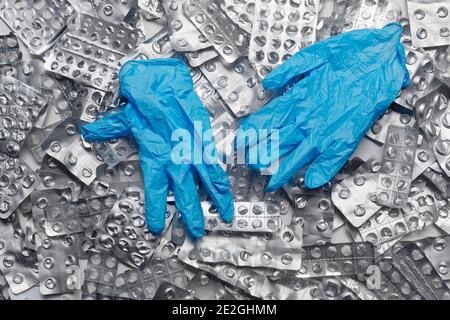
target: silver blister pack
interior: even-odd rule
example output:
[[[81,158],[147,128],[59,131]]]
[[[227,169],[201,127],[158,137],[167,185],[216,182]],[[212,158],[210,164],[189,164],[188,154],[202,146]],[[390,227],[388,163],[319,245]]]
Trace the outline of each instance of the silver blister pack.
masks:
[[[334,204],[353,226],[359,227],[381,208],[376,201],[377,174],[379,171],[382,163],[375,157],[370,159],[351,173],[349,176],[342,181],[335,184],[332,191],[332,200]]]
[[[4,35],[0,35],[0,66],[9,65],[17,63],[22,57],[22,51],[21,53],[17,39],[17,38],[12,32]]]
[[[401,16],[401,8],[394,3],[391,3],[385,0],[351,0],[349,4],[345,9],[344,18],[345,16],[346,23],[343,29],[345,31],[369,28],[381,28],[388,23],[398,21]]]
[[[190,290],[187,292],[192,292],[193,296],[201,300],[236,300],[232,294],[226,290],[225,286],[217,279],[210,274],[201,270],[200,272],[196,273],[194,277],[190,280],[186,287],[187,290]]]
[[[41,54],[49,48],[65,30],[69,21],[74,16],[74,9],[67,0],[54,1],[48,0],[37,0],[39,1],[27,0],[18,1],[12,0],[2,0],[0,3],[0,16],[27,46],[31,53],[36,54]]]
[[[374,256],[374,250],[372,245],[367,242],[353,243],[349,243],[331,244],[308,246],[303,247],[301,268],[296,273],[296,277],[301,278],[332,276],[352,275],[360,273],[364,273],[368,266],[373,264]]]
[[[41,244],[38,251],[39,269],[40,292],[44,295],[58,294],[71,292],[76,289],[80,289],[81,282],[79,264],[76,252],[77,238],[73,236],[67,236],[60,238],[40,238]]]
[[[448,110],[449,107],[450,91],[447,87],[441,86],[426,97],[426,100],[420,100],[416,109],[419,119],[423,119],[420,124],[420,127],[425,134],[428,142],[433,151],[436,158],[440,166],[446,175],[450,177],[450,131],[447,124],[449,115]]]
[[[126,138],[116,139],[105,142],[98,142],[94,143],[94,148],[100,160],[106,163],[109,167],[113,167],[122,161],[126,160],[131,156],[138,153],[137,145],[132,137]]]
[[[450,237],[446,236],[447,237],[442,237],[434,238],[431,244],[423,248],[423,252],[434,268],[438,273],[442,280],[446,281],[450,280],[450,245]]]
[[[120,60],[137,46],[140,38],[138,30],[124,25],[108,22],[86,14],[80,14],[77,18],[73,20],[69,26],[69,30],[58,42],[52,49],[48,58],[46,59],[45,68],[50,71],[75,80],[83,84],[89,85],[104,91],[114,91],[116,86]]]
[[[420,220],[421,218],[415,210],[405,213],[400,209],[383,207],[378,212],[362,225],[360,226],[359,231],[364,241],[367,241],[371,243],[375,246],[379,245],[397,238],[402,237],[411,232],[422,229],[424,225]]]
[[[96,239],[96,248],[102,251],[108,252],[115,255],[119,260],[130,266],[139,268],[146,264],[159,244],[161,238],[151,234],[147,227],[144,212],[144,207],[143,190],[136,187],[128,187],[123,193],[112,209],[103,228],[99,229]],[[175,210],[174,206],[168,205],[166,217],[172,218]]]
[[[98,168],[103,163],[98,160],[92,150],[92,146],[84,141],[80,135],[78,125],[73,118],[67,118],[57,126],[47,139],[42,143],[42,147],[48,155],[57,160],[62,164],[76,177],[85,184],[89,186],[96,177]]]
[[[450,45],[450,18],[449,14],[450,6],[450,2],[446,0],[411,0],[407,3],[411,29],[412,42],[417,47],[433,47],[437,46]]]
[[[0,270],[13,293],[18,294],[25,291],[34,286],[39,282],[38,277],[38,270],[36,254],[32,251],[23,247],[23,242],[21,238],[16,235],[12,226],[8,224],[4,226],[2,220],[0,220]]]
[[[184,13],[183,6],[190,0],[161,0],[166,16],[168,22],[167,26],[170,37],[171,44],[175,50],[183,52],[188,51],[195,51],[209,47],[212,45],[206,38],[189,19]]]
[[[436,76],[438,79],[449,87],[450,87],[450,46],[448,47],[442,47],[438,49],[435,55],[436,67]]]
[[[225,13],[220,6],[220,1],[216,0],[188,0],[184,6],[185,13],[189,17],[191,21],[202,33],[227,63],[232,63],[241,57],[248,55],[249,40],[247,33],[238,27]]]
[[[95,230],[102,226],[106,220],[109,213],[116,201],[116,196],[112,195],[87,199],[82,199],[72,202],[68,202],[62,201],[58,194],[49,190],[45,197],[39,200],[39,204],[35,213],[44,215],[45,219],[45,233],[50,237],[74,234],[87,230]]]
[[[117,275],[115,279],[115,293],[118,297],[140,300],[148,300],[153,298],[159,286],[163,282],[169,282],[182,288],[186,287],[188,280],[181,262],[175,257],[171,257],[163,260],[158,258],[153,259],[140,269],[135,269],[127,271],[125,273]]]
[[[206,48],[198,51],[190,52],[185,52],[185,56],[190,66],[194,68],[198,67],[203,64],[210,60],[215,58],[219,55],[217,51],[213,48],[212,47],[210,48]]]
[[[19,205],[40,183],[40,178],[26,163],[21,160],[14,158],[12,158],[5,154],[0,152],[0,219],[7,219]]]
[[[295,179],[295,184],[290,184],[285,187],[287,193],[292,200],[294,207],[294,211],[292,219],[292,223],[301,225],[303,228],[303,245],[307,246],[318,243],[329,242],[331,239],[333,228],[334,207],[331,201],[331,184],[326,184],[320,188],[314,189],[307,189],[304,185],[304,178],[301,176]]]
[[[275,67],[287,60],[299,50],[315,42],[316,38],[316,26],[319,8],[319,0],[287,1],[263,0],[256,0],[255,5],[252,28],[249,52],[249,60],[257,65],[258,72],[263,78]]]
[[[394,265],[415,288],[419,294],[427,300],[446,300],[450,299],[450,291],[430,262],[421,250],[415,243],[412,243],[395,252],[393,256],[393,261]]]
[[[24,143],[27,136],[39,114],[47,104],[49,98],[18,80],[7,75],[6,77],[1,77],[2,81],[0,88],[0,118],[1,122],[0,129],[0,150],[12,156],[16,157],[19,153]]]
[[[248,33],[250,34],[252,31],[252,27],[253,19],[255,8],[255,0],[225,0],[222,6],[223,9],[233,22]]]
[[[247,166],[239,164],[234,164],[227,167],[227,174],[229,178],[232,192],[236,201],[260,201],[264,200],[264,189],[266,185],[266,177],[258,174],[258,172],[250,169]]]
[[[449,235],[450,235],[450,205],[448,202],[447,204],[443,206],[438,209],[438,218],[436,222],[436,225]]]
[[[127,60],[142,60],[162,58],[171,58],[177,54],[175,50],[174,50],[170,41],[169,34],[166,29],[162,29],[155,34],[151,38],[147,39],[129,54],[122,59],[121,62],[122,66]]]
[[[175,301],[182,300],[194,300],[195,298],[193,293],[189,291],[179,287],[169,282],[161,282],[153,298],[153,300],[177,300]]]
[[[229,223],[222,221],[218,213],[217,208],[208,201],[202,201],[202,207],[206,230],[238,232],[247,232],[251,233],[256,232],[275,232],[281,227],[280,214],[280,208],[273,203],[257,202],[235,202],[234,207],[235,207],[233,220]]]
[[[230,233],[214,232],[204,236],[195,243],[195,247],[197,258],[201,261],[209,263],[230,263],[236,266],[263,267],[270,268],[292,270],[300,269],[301,259],[302,230],[300,226],[283,226],[276,233],[260,235],[252,233]]]
[[[377,190],[377,200],[378,204],[391,207],[401,207],[405,206],[409,194],[410,184],[411,184],[416,151],[418,134],[417,129],[409,127],[401,127],[391,125],[388,129],[386,140],[383,150],[383,156],[381,162],[381,166],[378,177]]]
[[[256,72],[251,65],[248,59],[242,58],[230,65],[225,62],[222,58],[217,57],[200,66],[201,71],[219,93],[236,117],[241,117],[256,111],[266,104],[270,98],[270,94],[265,90],[257,79]]]
[[[439,81],[435,79],[435,62],[428,54],[414,48],[405,46],[406,56],[406,65],[410,78],[410,84],[407,88],[403,89],[395,101],[399,104],[411,110],[415,107],[417,100],[423,97],[433,90],[439,85]]]
[[[147,14],[152,18],[160,18],[164,17],[164,9],[162,6],[161,0],[138,0],[138,6]]]
[[[91,251],[88,258],[88,262],[84,272],[84,283],[82,287],[82,299],[87,300],[103,299],[114,296],[114,281],[115,280],[118,268],[118,262],[117,258],[106,253]]]

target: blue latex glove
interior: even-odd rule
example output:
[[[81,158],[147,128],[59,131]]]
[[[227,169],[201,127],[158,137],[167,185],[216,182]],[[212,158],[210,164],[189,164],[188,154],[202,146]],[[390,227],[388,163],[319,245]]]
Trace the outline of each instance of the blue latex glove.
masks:
[[[381,29],[367,29],[348,32],[317,43],[300,51],[268,75],[263,81],[263,86],[270,90],[281,90],[288,85],[293,85],[285,94],[274,99],[260,110],[241,121],[240,130],[279,129],[279,168],[272,176],[266,190],[274,191],[289,181],[299,170],[308,165],[305,177],[305,185],[309,188],[316,188],[331,180],[346,162],[372,124],[381,116],[396,97],[401,89],[409,86],[409,76],[405,63],[406,59],[404,49],[400,41],[402,26],[397,23],[392,23]],[[248,137],[245,141],[241,136],[242,132],[237,133],[237,148],[255,148],[262,143],[270,145],[270,140],[254,136]],[[259,160],[248,166],[258,169],[268,167]]]
[[[204,235],[204,225],[203,214],[193,172],[197,172],[207,192],[216,206],[223,220],[229,223],[232,219],[234,210],[233,198],[228,177],[214,158],[209,164],[202,160],[200,164],[181,163],[177,164],[172,161],[171,155],[172,149],[179,141],[173,142],[171,137],[174,130],[182,128],[188,130],[198,148],[205,147],[205,142],[194,138],[194,130],[201,131],[196,133],[196,137],[203,137],[203,133],[210,129],[209,115],[194,91],[190,72],[181,59],[156,59],[152,60],[130,61],[123,65],[119,73],[120,87],[120,94],[127,99],[128,103],[120,113],[110,114],[99,120],[81,127],[81,133],[87,141],[101,141],[133,135],[138,144],[145,189],[145,214],[149,230],[154,234],[159,234],[165,227],[166,202],[169,185],[173,191],[177,208],[180,212],[189,235],[195,239]],[[194,121],[199,121],[202,125],[201,130],[194,126]]]

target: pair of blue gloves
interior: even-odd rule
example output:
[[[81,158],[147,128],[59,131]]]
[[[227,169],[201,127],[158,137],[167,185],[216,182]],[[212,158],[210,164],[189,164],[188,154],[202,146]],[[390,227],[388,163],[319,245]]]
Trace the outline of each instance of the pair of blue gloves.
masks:
[[[241,121],[240,130],[277,129],[279,138],[279,158],[281,164],[270,180],[266,190],[273,191],[285,184],[301,169],[306,166],[305,185],[310,188],[318,187],[332,179],[349,158],[366,132],[394,100],[401,89],[409,85],[409,75],[405,64],[406,58],[400,39],[402,32],[402,26],[394,22],[381,29],[370,29],[358,30],[339,35],[317,43],[300,51],[268,75],[263,81],[263,86],[267,89],[280,92],[289,87],[285,93],[272,100],[260,110]],[[197,175],[225,222],[231,222],[234,213],[233,197],[227,175],[214,159],[193,162],[185,161],[175,163],[172,158],[172,150],[180,141],[173,141],[173,133],[180,129],[188,131],[193,138],[190,142],[193,151],[212,146],[199,138],[211,131],[208,113],[195,93],[189,70],[181,59],[156,59],[154,60],[131,61],[124,64],[120,71],[120,93],[128,102],[121,112],[107,115],[102,119],[81,127],[82,134],[87,141],[102,141],[133,135],[138,144],[144,181],[146,206],[145,213],[148,227],[153,234],[158,234],[165,228],[165,212],[168,188],[173,190],[177,208],[191,237],[198,238],[204,234],[204,220],[196,183]],[[269,136],[254,136],[239,140],[238,148],[253,148],[271,138]],[[270,165],[257,161],[247,165],[260,170]]]

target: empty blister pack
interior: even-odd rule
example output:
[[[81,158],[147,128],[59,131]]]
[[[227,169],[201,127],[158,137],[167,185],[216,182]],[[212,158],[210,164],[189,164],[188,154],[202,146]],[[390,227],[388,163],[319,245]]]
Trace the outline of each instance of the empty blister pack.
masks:
[[[113,296],[114,290],[114,282],[117,272],[118,266],[118,262],[117,258],[106,253],[91,251],[88,258],[88,262],[84,272],[84,283],[82,287],[82,298],[86,300],[105,299]]]
[[[401,209],[383,207],[378,212],[362,225],[360,226],[359,231],[364,241],[371,242],[375,247],[381,244],[404,236],[413,231],[422,229],[425,224],[419,222],[420,218],[417,211],[411,209],[408,213],[404,213]]]
[[[410,186],[412,179],[413,169],[417,145],[418,133],[416,128],[394,126],[390,125],[388,130],[385,144],[383,150],[383,157],[381,162],[381,166],[378,177],[377,190],[377,202],[381,205],[392,207],[401,207],[405,206],[409,193]]]
[[[331,199],[331,184],[326,184],[320,188],[314,189],[307,189],[304,185],[304,177],[300,176],[295,180],[295,184],[285,185],[285,189],[294,204],[294,211],[292,219],[292,223],[299,224],[303,227],[303,245],[312,245],[321,242],[327,242],[331,240],[333,226],[334,208]]]
[[[299,269],[301,262],[301,256],[302,230],[300,226],[283,226],[275,233],[259,235],[248,233],[239,233],[213,232],[198,240],[195,244],[196,256],[201,261],[209,263],[230,263],[236,266],[263,267],[279,269],[294,270]]]
[[[26,163],[21,160],[14,158],[12,158],[5,154],[0,152],[0,219],[7,219],[19,205],[40,183],[40,178]]]
[[[355,242],[353,243],[328,244],[321,245],[307,246],[303,247],[301,268],[297,271],[295,276],[299,278],[319,277],[328,276],[344,276],[365,273],[368,266],[373,264],[374,258],[374,248],[369,242]]]
[[[394,3],[391,3],[385,0],[351,0],[345,9],[345,13],[344,15],[346,22],[344,26],[344,31],[369,28],[380,28],[389,23],[394,22],[399,20],[402,14],[400,6]]]
[[[334,184],[332,192],[332,202],[354,227],[359,227],[382,207],[376,203],[377,172],[378,173],[382,164],[375,156],[360,166],[341,182]]]
[[[129,186],[123,193],[112,209],[103,228],[99,229],[96,239],[96,246],[99,250],[108,252],[115,255],[121,261],[133,267],[139,268],[146,264],[159,244],[161,239],[151,234],[147,227],[144,215],[144,207],[143,190],[137,187]],[[173,217],[175,210],[174,206],[168,205],[166,216],[168,219]]]
[[[41,54],[49,48],[65,30],[68,22],[74,14],[74,9],[67,0],[54,1],[48,0],[40,0],[36,1],[32,0],[17,1],[13,0],[2,0],[0,3],[0,16],[27,46],[30,51],[35,54]]]
[[[197,298],[201,300],[235,300],[234,296],[226,290],[224,285],[212,275],[204,271],[200,271],[191,279],[187,285],[186,289],[190,291]]]
[[[412,0],[407,3],[410,22],[412,41],[416,47],[433,47],[437,46],[450,45],[450,18],[449,14],[450,6],[450,2],[446,0]]]
[[[225,0],[222,6],[223,9],[233,22],[248,33],[250,34],[252,31],[252,27],[253,19],[255,8],[255,0]]]
[[[137,146],[133,138],[129,137],[125,138],[111,140],[106,142],[94,142],[94,148],[97,152],[97,156],[110,167],[113,167],[119,163],[128,159],[132,155],[138,152]]]
[[[23,247],[22,239],[17,235],[11,225],[5,225],[0,219],[0,269],[13,293],[17,294],[25,291],[36,285],[39,282],[38,277],[38,270],[36,254],[32,251]]]
[[[450,87],[450,46],[448,47],[442,47],[438,49],[435,55],[436,67],[436,76],[438,79],[449,87]]]
[[[45,226],[45,233],[51,237],[64,235],[68,235],[81,232],[85,230],[95,230],[102,226],[106,220],[110,210],[114,205],[116,200],[116,196],[112,195],[87,199],[83,199],[73,202],[62,202],[59,196],[55,193],[49,193],[46,198],[47,203],[40,202],[40,209],[45,217],[46,221]]]
[[[220,6],[220,1],[216,0],[188,0],[184,6],[185,12],[192,22],[202,33],[227,63],[232,63],[242,56],[247,56],[248,52],[249,42],[247,33],[238,27],[225,13]]]
[[[130,270],[116,276],[115,281],[115,294],[123,298],[127,298],[139,300],[148,300],[153,298],[160,284],[164,282],[169,282],[182,288],[186,287],[188,280],[181,262],[175,257],[171,257],[163,260],[158,258],[153,259],[140,269],[136,269]]]
[[[440,166],[446,175],[450,177],[450,131],[448,123],[449,121],[449,107],[450,89],[441,86],[426,97],[418,101],[416,112],[421,120],[420,127],[425,134],[428,142],[429,143]]]
[[[427,300],[450,300],[450,291],[430,262],[418,246],[413,242],[393,253],[393,263],[397,270],[412,284],[419,294]]]
[[[170,58],[176,55],[176,51],[174,50],[170,41],[169,34],[166,29],[162,29],[154,35],[151,38],[147,39],[142,43],[134,50],[129,54],[122,59],[121,62],[122,66],[127,60],[144,60],[162,58]]]
[[[45,68],[50,71],[75,80],[83,84],[89,85],[104,91],[114,91],[116,86],[120,60],[137,46],[140,39],[138,30],[121,24],[114,24],[86,14],[80,14],[77,18],[73,20],[69,26],[69,30],[58,42],[52,49],[48,58],[46,59]]]
[[[447,237],[442,237],[434,238],[431,244],[423,248],[423,252],[438,273],[442,280],[446,281],[450,280],[450,237],[446,236]]]
[[[92,145],[84,141],[80,135],[78,125],[73,118],[68,118],[57,125],[53,132],[49,136],[42,144],[42,147],[46,152],[50,156],[58,161],[68,169],[74,176],[88,186],[96,178],[98,169],[103,163],[97,159],[92,149]]]
[[[138,6],[144,11],[146,15],[143,17],[150,18],[160,18],[164,17],[164,9],[162,5],[160,0],[138,0]]]
[[[266,177],[260,175],[255,171],[248,168],[247,166],[239,164],[234,164],[227,167],[227,174],[229,177],[232,192],[236,201],[260,201],[264,200],[264,190],[266,183]]]
[[[410,84],[407,88],[403,89],[395,101],[397,103],[408,109],[413,109],[418,99],[422,98],[430,92],[438,87],[440,82],[435,79],[435,63],[432,57],[431,57],[426,53],[421,50],[409,46],[405,46],[406,56],[406,65],[410,78]],[[419,122],[420,124],[420,117]]]
[[[221,57],[217,57],[200,66],[201,71],[219,93],[235,116],[241,117],[258,110],[270,99],[270,94],[263,88],[256,75],[255,71],[246,57],[242,58],[230,65],[225,62]]]
[[[153,298],[153,300],[194,300],[195,298],[194,294],[193,293],[189,291],[179,287],[169,282],[161,282]]]
[[[41,294],[46,295],[65,293],[75,291],[73,290],[81,288],[81,282],[79,264],[76,252],[77,252],[77,238],[74,236],[66,236],[62,238],[51,238],[44,237],[40,239],[41,245],[38,250],[39,270],[40,290]]]
[[[249,60],[257,65],[259,75],[265,77],[273,68],[287,60],[299,50],[315,42],[316,36],[316,26],[319,8],[319,0],[287,1],[263,0],[256,0],[255,5],[251,36],[249,52]]]
[[[189,65],[194,68],[195,68],[216,57],[219,55],[216,50],[212,47],[210,48],[206,48],[198,51],[190,52],[186,52],[185,55]]]
[[[0,117],[1,121],[0,130],[0,150],[7,153],[12,156],[16,157],[19,153],[29,132],[42,109],[47,105],[49,98],[18,80],[11,77],[7,76],[2,78],[2,83],[0,87]]]
[[[46,86],[47,81],[44,81],[44,89],[52,91],[52,105],[55,109],[55,113],[59,114],[62,120],[70,116],[88,122],[93,122],[98,114],[106,109],[102,103],[105,95],[105,93],[94,88],[81,85],[71,79],[63,77],[57,74],[52,74],[53,80],[51,89]],[[53,93],[60,94],[56,99]]]
[[[0,66],[9,65],[17,63],[22,57],[22,51],[21,53],[17,39],[17,38],[12,32],[4,35],[0,35]]]
[[[281,227],[280,212],[280,208],[273,203],[257,202],[235,202],[235,208],[233,220],[229,223],[225,223],[218,214],[217,208],[208,201],[203,201],[202,204],[203,212],[205,223],[205,229],[207,230],[239,232],[275,232]]]
[[[183,52],[187,51],[191,52],[206,48],[212,45],[183,12],[183,6],[190,0],[162,0],[162,2],[168,23],[167,26],[172,46],[175,50]]]

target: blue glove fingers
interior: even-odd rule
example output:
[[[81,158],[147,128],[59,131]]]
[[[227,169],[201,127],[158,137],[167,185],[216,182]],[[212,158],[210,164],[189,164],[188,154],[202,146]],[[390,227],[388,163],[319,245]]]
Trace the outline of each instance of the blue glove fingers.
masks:
[[[165,228],[165,216],[167,203],[168,183],[168,179],[163,169],[161,168],[155,168],[152,162],[142,158],[141,163],[143,173],[145,194],[145,214],[147,225],[151,233],[158,236]]]
[[[89,123],[80,127],[80,131],[82,135],[86,141],[104,141],[122,137],[128,136],[132,134],[131,128],[131,124],[127,116],[127,110],[132,107],[128,104],[121,112],[109,114],[105,116],[101,119],[91,123]]]
[[[231,186],[228,177],[222,168],[217,164],[203,164],[199,165],[194,165],[204,186],[212,201],[218,210],[221,217],[227,223],[231,222],[234,212],[234,205],[233,196],[231,192]]]
[[[204,234],[204,219],[197,188],[194,179],[192,168],[190,165],[181,164],[170,166],[168,169],[169,176],[171,177],[174,195],[176,206],[182,217],[188,233],[192,239],[201,238]]]
[[[265,89],[269,90],[280,89],[284,87],[297,77],[301,76],[307,72],[319,67],[329,61],[331,54],[327,46],[328,42],[326,41],[322,41],[308,47],[298,52],[284,63],[273,70],[262,82]]]
[[[314,161],[309,167],[305,175],[305,186],[308,188],[317,188],[331,180],[344,165],[356,148],[359,141],[351,141],[343,140],[334,143],[319,156]]]
[[[317,156],[318,152],[314,142],[310,141],[310,138],[307,138],[288,155],[281,163],[278,169],[271,178],[266,189],[267,192],[271,192],[275,191],[281,187],[289,181],[299,170],[309,163]]]

